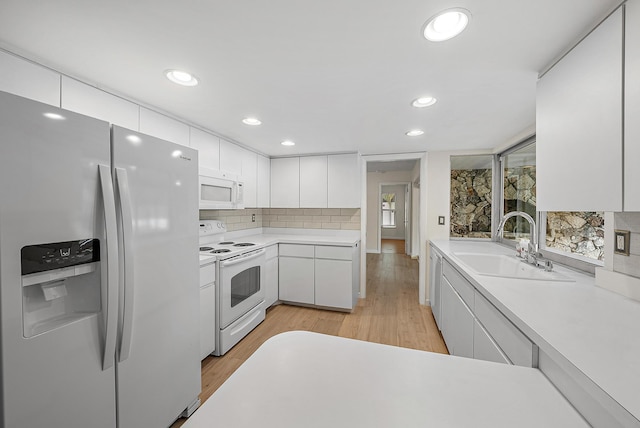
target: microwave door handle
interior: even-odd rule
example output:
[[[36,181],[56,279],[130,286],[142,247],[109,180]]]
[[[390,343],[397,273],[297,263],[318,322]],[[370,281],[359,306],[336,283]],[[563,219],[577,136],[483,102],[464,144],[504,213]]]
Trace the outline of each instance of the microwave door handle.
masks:
[[[116,344],[118,308],[118,278],[119,274],[118,259],[117,225],[116,214],[115,199],[110,167],[103,165],[99,165],[99,176],[103,201],[105,228],[105,243],[107,250],[107,266],[106,305],[104,305],[105,316],[106,314],[103,365],[103,370],[107,370],[114,365]]]
[[[122,226],[123,238],[122,247],[124,258],[124,281],[123,288],[124,292],[122,329],[119,353],[119,361],[121,362],[127,359],[130,353],[132,339],[133,319],[134,297],[134,272],[133,249],[133,221],[131,205],[130,189],[126,170],[122,168],[116,168],[116,180],[119,197],[119,205],[122,222]]]
[[[266,252],[265,248],[260,250],[256,251],[256,252],[246,256],[240,256],[236,258],[234,258],[228,261],[225,261],[221,262],[221,266],[224,267],[232,266],[233,265],[251,260],[260,256]]]

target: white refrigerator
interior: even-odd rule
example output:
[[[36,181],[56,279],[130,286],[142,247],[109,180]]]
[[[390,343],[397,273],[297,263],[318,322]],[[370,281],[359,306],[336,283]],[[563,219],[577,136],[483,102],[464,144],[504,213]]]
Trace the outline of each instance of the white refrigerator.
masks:
[[[7,428],[159,428],[168,426],[183,413],[196,410],[200,389],[199,320],[197,151],[51,106],[0,92],[0,426]]]

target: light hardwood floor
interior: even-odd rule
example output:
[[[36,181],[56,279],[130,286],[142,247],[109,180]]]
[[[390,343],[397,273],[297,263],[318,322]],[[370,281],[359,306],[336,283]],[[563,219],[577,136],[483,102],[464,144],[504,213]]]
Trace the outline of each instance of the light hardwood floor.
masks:
[[[266,320],[248,335],[238,344],[222,357],[207,357],[202,363],[202,392],[200,396],[203,404],[235,370],[266,340],[279,333],[295,330],[303,330],[416,349],[441,353],[447,353],[446,347],[434,321],[430,308],[418,305],[418,262],[403,254],[384,253],[367,255],[367,298],[359,300],[358,304],[352,313],[345,313],[285,305],[278,305],[268,310]],[[176,428],[184,424],[184,419],[180,419],[171,428]]]
[[[401,239],[381,239],[381,253],[390,253],[405,254],[405,240]]]

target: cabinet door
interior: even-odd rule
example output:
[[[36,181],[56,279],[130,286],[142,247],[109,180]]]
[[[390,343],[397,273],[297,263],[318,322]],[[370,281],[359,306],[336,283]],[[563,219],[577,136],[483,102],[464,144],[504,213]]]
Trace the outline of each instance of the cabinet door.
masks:
[[[444,276],[441,283],[441,290],[443,325],[442,331],[444,339],[450,354],[453,355],[473,358],[474,315],[446,279]]]
[[[265,302],[267,308],[274,304],[278,300],[279,296],[279,285],[278,272],[279,268],[278,257],[273,257],[275,258],[268,259],[265,264],[265,279],[266,283],[265,292]]]
[[[279,257],[279,298],[284,301],[296,303],[314,304],[315,300],[314,291],[314,259],[310,258],[284,257]]]
[[[270,184],[271,166],[270,159],[266,157],[258,155],[257,160],[257,208],[270,208]]]
[[[620,8],[590,34],[541,78],[537,88],[536,126],[537,138],[537,208],[541,211],[622,211],[622,89],[623,17]]]
[[[271,208],[299,208],[300,204],[300,193],[299,180],[300,166],[298,157],[292,158],[279,158],[271,159]]]
[[[140,132],[168,141],[186,146],[189,146],[189,142],[190,130],[188,125],[171,118],[142,107],[140,107]]]
[[[58,107],[60,106],[60,75],[50,70],[32,63],[24,60],[16,56],[0,51],[0,90],[51,105]]]
[[[220,141],[218,137],[195,128],[191,127],[190,130],[190,146],[198,151],[199,167],[214,170],[220,170]]]
[[[241,147],[220,138],[220,170],[225,171],[240,176],[242,175],[242,154]]]
[[[201,360],[205,358],[214,351],[215,345],[214,337],[215,321],[215,287],[212,283],[200,288],[200,356]]]
[[[241,148],[242,170],[241,178],[244,183],[244,205],[248,208],[253,208],[257,207],[257,154],[248,150]]]
[[[300,208],[327,208],[327,156],[311,156],[300,158]]]
[[[70,78],[62,76],[62,91],[61,104],[62,108],[100,119],[121,126],[134,130],[138,130],[139,122],[139,106],[133,103]]]
[[[353,277],[352,273],[353,265],[352,261],[340,260],[315,259],[315,304],[319,306],[333,307],[338,308],[352,310],[355,305],[355,301],[353,300],[352,283]]]
[[[507,357],[505,355],[489,334],[478,321],[474,318],[473,354],[473,358],[483,360],[507,364],[511,364]]]
[[[637,166],[638,159],[640,159],[640,123],[638,119],[640,115],[640,68],[640,4],[636,2],[626,2],[625,49],[625,109],[624,166],[624,211],[640,211],[640,186],[636,185],[640,182],[640,170]]]
[[[430,302],[433,316],[439,329],[441,329],[442,322],[440,314],[441,312],[441,303],[440,299],[441,291],[442,264],[442,260],[438,252],[431,246],[430,273],[430,281],[429,285],[430,295]]]
[[[328,208],[360,208],[360,171],[359,158],[358,154],[347,154],[343,155],[328,155]]]

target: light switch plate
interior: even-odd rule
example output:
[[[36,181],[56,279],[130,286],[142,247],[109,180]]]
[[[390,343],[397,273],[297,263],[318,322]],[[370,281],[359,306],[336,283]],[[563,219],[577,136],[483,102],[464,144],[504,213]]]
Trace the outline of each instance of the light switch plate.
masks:
[[[630,252],[629,253],[630,239],[630,231],[626,230],[614,230],[614,253],[629,256]]]
[[[438,225],[445,225],[445,217],[443,216],[438,216]]]

